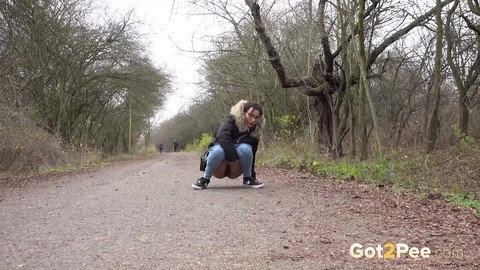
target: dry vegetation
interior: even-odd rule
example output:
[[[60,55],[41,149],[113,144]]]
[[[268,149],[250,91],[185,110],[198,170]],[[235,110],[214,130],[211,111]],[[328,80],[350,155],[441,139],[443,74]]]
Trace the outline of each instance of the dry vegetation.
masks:
[[[41,128],[37,126],[30,120],[20,113],[16,112],[1,105],[0,110],[0,137],[2,141],[0,145],[0,171],[3,172],[7,171],[15,173],[29,172],[50,166],[55,166],[61,163],[65,160],[65,154],[56,138],[49,134]]]
[[[1,140],[0,149],[0,178],[8,178],[16,176],[26,176],[46,172],[52,172],[66,170],[70,170],[87,165],[102,158],[101,152],[86,148],[68,145],[64,145],[59,138],[47,132],[43,128],[38,126],[24,115],[0,104],[0,136]]]

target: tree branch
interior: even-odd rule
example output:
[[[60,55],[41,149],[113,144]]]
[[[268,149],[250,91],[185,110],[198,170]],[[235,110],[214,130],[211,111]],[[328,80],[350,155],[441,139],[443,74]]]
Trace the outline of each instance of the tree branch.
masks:
[[[475,4],[472,0],[467,0],[467,2],[468,6],[472,13],[476,14],[476,15],[480,16],[480,5],[478,1],[479,0],[475,0]]]
[[[365,18],[369,16],[377,6],[379,4],[381,0],[372,0],[372,5],[367,8],[365,14]],[[357,24],[356,26],[355,24],[354,32],[347,37],[347,44],[349,43],[352,38],[352,36],[357,34],[358,28]],[[343,49],[341,44],[333,54],[333,58],[335,58],[341,53],[342,49]]]
[[[255,0],[245,0],[245,2],[249,7],[254,20],[255,25],[255,29],[260,38],[264,45],[271,64],[277,75],[282,87],[285,88],[292,88],[302,86],[308,86],[312,88],[318,87],[318,82],[311,76],[307,77],[291,79],[287,77],[286,71],[281,61],[280,56],[277,50],[273,44],[270,38],[266,33],[265,29],[260,13],[260,8],[258,4]]]
[[[454,1],[455,0],[447,0],[442,2],[440,6],[438,7],[437,6],[433,8],[429,11],[419,17],[405,27],[399,30],[386,39],[376,48],[371,52],[368,58],[367,67],[367,71],[373,65],[380,54],[390,45],[396,41],[401,37],[405,35],[413,29],[422,23],[427,19],[433,15],[434,15],[437,8],[443,8],[446,5]]]
[[[480,26],[476,25],[473,24],[466,16],[462,15],[460,15],[464,20],[469,28],[474,31],[479,35],[480,35]]]

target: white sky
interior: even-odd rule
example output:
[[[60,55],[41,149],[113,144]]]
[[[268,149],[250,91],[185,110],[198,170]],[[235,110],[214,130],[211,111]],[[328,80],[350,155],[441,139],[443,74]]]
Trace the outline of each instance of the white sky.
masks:
[[[141,21],[143,25],[139,30],[147,35],[146,39],[151,42],[148,47],[151,53],[151,58],[157,66],[164,68],[168,73],[173,75],[173,94],[169,96],[164,110],[158,113],[155,122],[160,122],[173,116],[182,109],[188,108],[188,103],[201,90],[194,84],[200,80],[197,70],[200,66],[196,59],[201,54],[189,52],[205,50],[208,45],[205,36],[219,33],[218,20],[216,25],[213,17],[188,15],[195,12],[186,0],[104,0],[112,14],[118,16],[126,14],[130,9],[134,9],[134,21]]]

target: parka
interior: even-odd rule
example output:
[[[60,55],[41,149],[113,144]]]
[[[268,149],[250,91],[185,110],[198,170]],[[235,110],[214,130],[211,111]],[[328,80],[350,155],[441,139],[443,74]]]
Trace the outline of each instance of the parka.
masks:
[[[230,162],[240,160],[234,144],[247,143],[252,147],[253,156],[252,171],[252,176],[255,177],[254,167],[255,163],[255,158],[264,122],[263,117],[260,117],[253,128],[249,128],[244,118],[244,105],[248,102],[245,100],[238,101],[238,103],[231,107],[230,114],[226,116],[217,131],[212,143],[218,143],[223,148],[227,161]]]

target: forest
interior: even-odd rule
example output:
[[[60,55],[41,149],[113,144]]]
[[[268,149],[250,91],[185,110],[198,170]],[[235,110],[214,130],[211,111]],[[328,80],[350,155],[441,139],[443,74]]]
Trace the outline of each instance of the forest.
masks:
[[[397,1],[391,0],[243,0],[192,0],[184,4],[192,16],[203,14],[215,17],[227,30],[217,36],[209,37],[212,49],[198,53],[201,79],[198,83],[199,94],[191,106],[158,125],[153,122],[154,113],[163,108],[175,82],[165,70],[154,65],[131,12],[119,19],[92,20],[95,8],[90,0],[0,0],[0,134],[2,138],[0,172],[34,171],[49,167],[86,163],[96,158],[140,152],[164,142],[169,148],[174,138],[192,150],[213,134],[223,118],[239,99],[257,100],[263,107],[266,125],[261,144],[264,164],[311,170],[321,175],[349,178],[368,178],[370,174],[355,174],[357,170],[385,173],[373,179],[377,184],[387,182],[416,190],[448,192],[477,204],[480,197],[480,94],[480,2],[476,0]]]

